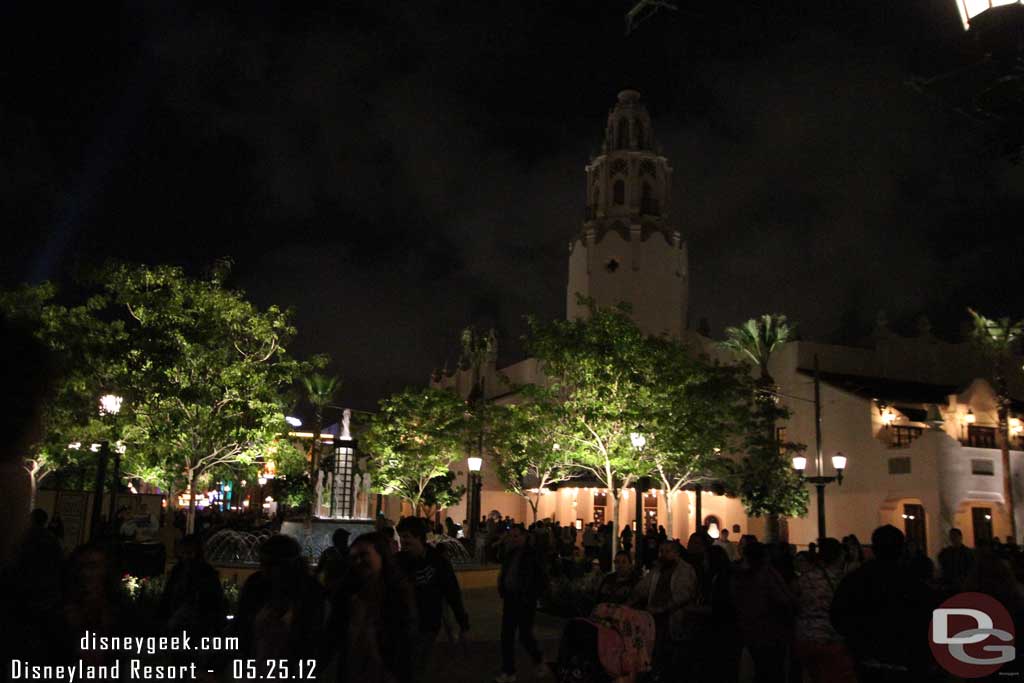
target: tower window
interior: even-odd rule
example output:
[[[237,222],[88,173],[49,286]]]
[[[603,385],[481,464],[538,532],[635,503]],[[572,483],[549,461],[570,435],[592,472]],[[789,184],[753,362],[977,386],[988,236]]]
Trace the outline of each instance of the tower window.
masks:
[[[620,265],[616,259],[612,258],[605,264],[605,268],[607,272],[612,273],[616,272]]]
[[[625,184],[623,180],[618,180],[614,183],[613,190],[613,200],[615,205],[623,205],[625,202]]]

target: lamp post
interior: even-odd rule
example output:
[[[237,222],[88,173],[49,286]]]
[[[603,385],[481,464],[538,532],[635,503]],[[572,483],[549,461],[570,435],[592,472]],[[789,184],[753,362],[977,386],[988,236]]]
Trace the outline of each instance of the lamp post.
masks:
[[[476,456],[472,456],[467,458],[468,468],[468,483],[470,496],[468,508],[470,529],[469,529],[470,537],[475,540],[479,522],[480,510],[480,500],[481,478],[480,472],[482,468],[483,461],[482,457]]]
[[[795,456],[792,460],[793,468],[797,470],[805,482],[815,485],[817,492],[818,522],[818,534],[819,540],[826,538],[825,495],[825,486],[834,481],[842,486],[843,474],[847,464],[847,457],[838,452],[832,457],[832,465],[836,472],[836,476],[824,476],[825,469],[822,445],[820,387],[817,355],[814,360],[814,396],[815,414],[816,448],[815,462],[816,468],[816,476],[810,477],[803,477],[807,466],[807,458],[803,456]]]
[[[646,476],[638,479],[635,484],[635,527],[634,538],[635,560],[637,568],[642,566],[643,560],[642,540],[645,526],[643,502],[643,493],[649,486],[649,480]],[[646,437],[640,432],[632,432],[630,436],[631,444],[638,453],[643,451],[646,445]]]
[[[110,448],[108,440],[103,440],[98,445],[98,456],[89,536],[90,540],[94,540],[98,534],[102,512],[103,495],[106,481],[107,464],[110,456]],[[123,399],[119,396],[112,394],[106,394],[99,399],[99,413],[101,417],[109,415],[113,416],[119,413]],[[115,511],[117,486],[117,481],[120,476],[120,460],[121,448],[116,451],[115,462],[115,481],[111,496],[109,517],[111,522]]]

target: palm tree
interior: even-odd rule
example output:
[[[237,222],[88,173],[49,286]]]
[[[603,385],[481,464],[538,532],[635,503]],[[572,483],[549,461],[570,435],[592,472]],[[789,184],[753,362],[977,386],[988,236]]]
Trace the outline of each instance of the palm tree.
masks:
[[[749,319],[738,327],[730,327],[725,330],[727,338],[721,345],[733,352],[737,357],[750,361],[759,368],[761,383],[767,385],[773,385],[774,381],[769,372],[768,366],[771,355],[776,349],[792,338],[792,330],[785,315],[775,314],[765,314],[757,318]]]
[[[314,373],[302,378],[302,382],[307,398],[314,409],[313,436],[312,450],[310,456],[309,485],[310,489],[309,518],[313,517],[316,500],[316,489],[319,473],[321,449],[321,436],[324,420],[324,410],[328,407],[341,386],[341,380],[337,377]]]
[[[755,318],[749,319],[737,327],[728,327],[725,331],[727,339],[721,343],[723,347],[733,352],[739,359],[752,362],[759,370],[757,401],[762,405],[765,411],[772,409],[776,400],[777,388],[769,371],[769,363],[772,353],[793,337],[793,331],[784,314],[765,314]],[[769,513],[766,517],[766,534],[770,542],[776,540],[780,537],[781,522],[779,514]],[[777,440],[774,421],[767,428],[772,432],[767,435],[770,443]]]
[[[998,407],[998,441],[1000,446],[1004,482],[1004,495],[1009,513],[1012,537],[1017,540],[1017,530],[1009,453],[1008,420],[1009,414],[1008,375],[1014,368],[1015,348],[1024,336],[1024,320],[1012,321],[1007,316],[998,320],[987,318],[968,307],[973,325],[972,338],[991,364],[991,379],[996,395]]]

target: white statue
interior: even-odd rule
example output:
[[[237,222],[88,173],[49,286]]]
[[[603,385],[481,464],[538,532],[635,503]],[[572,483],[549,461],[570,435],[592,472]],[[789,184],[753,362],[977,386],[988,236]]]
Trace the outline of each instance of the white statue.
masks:
[[[352,517],[357,517],[357,503],[360,491],[360,487],[361,479],[360,475],[357,473],[353,475],[353,482],[351,494],[351,508],[350,513]]]
[[[351,410],[347,408],[343,410],[340,440],[351,440],[350,427]]]
[[[322,505],[322,500],[324,488],[324,470],[319,470],[315,489],[316,499],[315,516],[319,517]]]

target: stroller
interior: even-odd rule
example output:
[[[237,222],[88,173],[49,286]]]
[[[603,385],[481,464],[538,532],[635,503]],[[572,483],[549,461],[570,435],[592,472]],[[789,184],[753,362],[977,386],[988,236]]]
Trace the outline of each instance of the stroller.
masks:
[[[655,640],[655,623],[650,614],[619,605],[604,603],[596,606],[589,618],[574,618],[567,624],[560,640],[558,660],[553,666],[557,683],[634,683],[638,675],[650,670]]]

